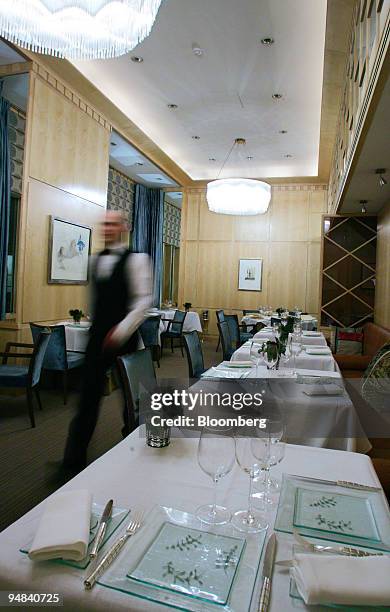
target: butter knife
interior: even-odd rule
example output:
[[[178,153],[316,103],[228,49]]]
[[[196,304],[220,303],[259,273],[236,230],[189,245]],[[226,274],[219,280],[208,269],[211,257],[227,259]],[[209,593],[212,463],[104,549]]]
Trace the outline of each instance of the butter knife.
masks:
[[[94,543],[89,555],[91,559],[95,559],[97,556],[100,547],[104,539],[107,527],[108,522],[112,515],[113,505],[113,501],[112,499],[107,502],[105,507],[98,526],[97,533]]]
[[[262,576],[263,574],[263,582],[260,597],[259,603],[258,612],[267,612],[269,606],[269,602],[271,590],[272,579],[272,575],[275,558],[276,550],[276,546],[277,542],[275,532],[270,537],[267,544],[264,560],[263,569]]]
[[[358,490],[367,491],[378,492],[382,490],[381,487],[377,487],[358,483],[349,481],[341,480],[330,480],[308,477],[297,475],[291,474],[292,477],[304,480],[323,483],[324,484],[341,486],[341,487],[354,489]]]

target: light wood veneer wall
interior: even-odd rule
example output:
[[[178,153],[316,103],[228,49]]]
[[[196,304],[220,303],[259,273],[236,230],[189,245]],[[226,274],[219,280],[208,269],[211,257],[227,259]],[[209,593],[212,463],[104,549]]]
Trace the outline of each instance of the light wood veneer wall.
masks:
[[[376,293],[375,308],[375,321],[377,324],[390,329],[390,204],[389,202],[378,217],[377,254]]]
[[[275,306],[283,305],[291,307],[298,304],[311,313],[319,313],[319,295],[322,215],[326,212],[327,191],[325,185],[286,185],[273,186],[271,205],[267,214],[251,217],[219,215],[208,211],[205,189],[187,189],[183,195],[182,224],[182,239],[180,257],[179,306],[188,300],[197,311],[209,309],[209,333],[216,334],[215,310],[221,308],[229,312],[240,312],[244,309],[255,308],[267,304]],[[263,287],[261,292],[238,291],[238,264],[240,258],[263,258]]]

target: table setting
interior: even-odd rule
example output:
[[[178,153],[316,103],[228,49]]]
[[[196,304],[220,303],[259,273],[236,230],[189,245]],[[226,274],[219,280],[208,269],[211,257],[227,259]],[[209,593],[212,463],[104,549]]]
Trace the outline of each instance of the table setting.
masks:
[[[155,449],[145,445],[145,431],[137,430],[55,493],[0,534],[0,588],[8,590],[55,591],[63,595],[64,610],[146,610],[165,609],[246,611],[294,609],[304,601],[322,605],[321,610],[341,600],[346,605],[356,605],[364,590],[365,605],[390,605],[390,585],[388,581],[390,522],[389,509],[369,458],[355,453],[285,444],[275,428],[272,435],[261,434],[256,448],[256,438],[241,438],[239,448],[236,439],[186,438],[178,430],[167,448]],[[279,494],[273,493],[270,505],[262,501],[264,474],[270,470],[279,483]],[[309,554],[321,568],[328,555],[338,562],[313,577]],[[365,575],[366,589],[355,590],[351,581],[354,574]],[[91,546],[104,531],[96,558],[90,559]],[[350,521],[353,526],[341,534],[338,526]],[[316,523],[319,511],[326,522],[325,529]],[[87,566],[79,558],[87,553]],[[351,516],[351,503],[358,505]],[[248,496],[249,483],[254,494]],[[313,512],[305,511],[313,503]],[[345,580],[339,576],[341,566]],[[142,473],[135,467],[142,465]],[[112,499],[111,510],[106,511]]]

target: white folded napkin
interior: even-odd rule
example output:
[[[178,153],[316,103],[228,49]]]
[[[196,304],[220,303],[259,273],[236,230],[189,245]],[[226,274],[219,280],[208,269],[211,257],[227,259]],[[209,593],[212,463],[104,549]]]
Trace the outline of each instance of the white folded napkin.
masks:
[[[234,370],[224,369],[216,367],[212,367],[200,376],[205,379],[212,378],[222,378],[237,379],[241,377],[242,373],[238,369]]]
[[[307,354],[318,355],[326,355],[331,354],[331,350],[327,347],[320,347],[308,345],[304,346],[305,351]]]
[[[312,331],[308,331],[306,330],[302,332],[303,337],[304,336],[313,337],[318,337],[322,336],[322,333],[320,332]]]
[[[306,605],[326,604],[332,604],[370,606],[385,606],[390,605],[390,556],[352,557],[336,555],[297,553],[294,560],[294,566],[291,570],[291,574],[295,581],[298,590]]]
[[[254,367],[254,363],[251,362],[253,361],[238,360],[234,360],[236,361],[231,361],[227,363],[225,361],[224,366],[224,367],[235,368],[250,368]]]
[[[89,540],[92,500],[92,494],[86,490],[71,490],[58,493],[48,499],[42,515],[32,544],[28,554],[31,560],[44,560],[60,558],[69,560],[80,561],[86,556]]]
[[[313,385],[304,390],[303,393],[308,396],[337,396],[343,394],[343,388],[337,385],[331,383],[329,384],[319,384]]]
[[[314,320],[314,317],[311,315],[301,315],[301,319],[305,321],[310,321]]]

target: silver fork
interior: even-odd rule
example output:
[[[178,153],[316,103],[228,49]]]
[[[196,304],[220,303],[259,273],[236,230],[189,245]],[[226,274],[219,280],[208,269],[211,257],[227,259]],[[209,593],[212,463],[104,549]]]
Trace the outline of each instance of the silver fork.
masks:
[[[294,537],[296,540],[298,542],[308,550],[315,552],[331,552],[343,555],[350,556],[360,557],[375,556],[381,556],[384,554],[381,552],[367,552],[357,548],[348,546],[325,546],[311,543],[302,536],[298,531],[294,529],[293,532]]]
[[[132,536],[142,527],[143,513],[138,512],[134,514],[127,527],[124,534],[116,540],[112,546],[103,557],[95,569],[84,581],[84,586],[86,590],[91,590],[98,579],[106,570],[117,556],[127,541]]]

